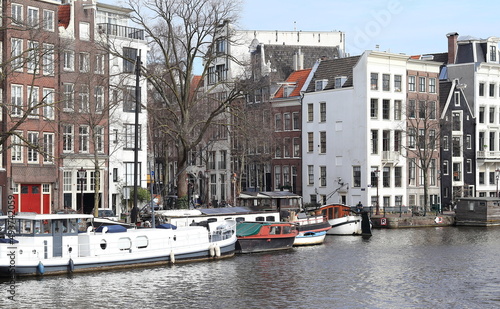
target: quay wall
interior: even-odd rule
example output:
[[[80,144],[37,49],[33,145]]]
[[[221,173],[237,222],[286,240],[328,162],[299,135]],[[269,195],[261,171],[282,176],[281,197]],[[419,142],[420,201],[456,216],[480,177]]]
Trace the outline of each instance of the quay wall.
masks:
[[[428,227],[447,226],[451,226],[455,225],[455,215],[430,215],[430,214],[426,216],[406,216],[398,217],[400,216],[372,217],[371,219],[373,228],[389,228],[393,229],[398,228],[407,228]]]

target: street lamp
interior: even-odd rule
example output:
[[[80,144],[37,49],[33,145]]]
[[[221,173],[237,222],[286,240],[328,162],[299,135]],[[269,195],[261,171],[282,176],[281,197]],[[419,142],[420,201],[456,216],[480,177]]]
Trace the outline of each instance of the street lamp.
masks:
[[[82,166],[81,169],[78,170],[78,180],[80,183],[81,196],[80,199],[80,206],[79,213],[83,213],[83,186],[86,174],[86,170],[82,169],[84,168]]]
[[[376,215],[380,215],[379,204],[379,178],[380,170],[378,169],[374,171],[376,178],[377,195],[376,208]]]

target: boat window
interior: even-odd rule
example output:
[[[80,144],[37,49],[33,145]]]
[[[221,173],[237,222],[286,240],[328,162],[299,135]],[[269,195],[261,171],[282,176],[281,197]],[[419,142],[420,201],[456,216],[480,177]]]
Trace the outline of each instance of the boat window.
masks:
[[[43,223],[39,220],[35,221],[34,222],[34,233],[36,234],[40,234],[41,232],[41,223]]]
[[[276,230],[275,234],[281,234],[281,226],[276,226]]]
[[[42,220],[42,232],[45,234],[51,233],[51,222],[53,221],[49,220]]]
[[[230,217],[228,217],[223,220],[232,220],[234,218]]]
[[[291,233],[291,227],[289,226],[284,226],[283,231],[284,234],[288,234]]]
[[[274,226],[270,226],[269,234],[272,235],[276,234],[276,227]]]
[[[77,233],[78,231],[78,219],[74,218],[68,220],[68,233]]]
[[[243,217],[237,217],[236,220],[237,223],[245,221],[245,218]]]
[[[6,229],[6,221],[7,223],[6,219],[1,219],[0,222],[0,231],[1,233],[5,233]]]
[[[145,236],[138,236],[136,239],[136,247],[140,249],[141,248],[146,248],[148,245],[148,238]]]
[[[275,221],[275,217],[273,216],[267,216],[266,219],[266,221],[270,222],[274,222]]]
[[[33,232],[32,228],[33,226],[32,221],[30,220],[18,220],[19,226],[18,224],[19,228],[20,234],[32,234]]]
[[[208,223],[215,222],[217,222],[217,218],[210,218],[206,221],[208,221]]]
[[[256,217],[256,221],[265,221],[265,218],[263,217]]]
[[[107,246],[107,243],[105,239],[102,239],[100,243],[100,246],[102,250],[105,250]]]
[[[118,243],[118,249],[121,250],[129,250],[131,247],[131,239],[127,237],[121,237],[123,238],[119,238]]]

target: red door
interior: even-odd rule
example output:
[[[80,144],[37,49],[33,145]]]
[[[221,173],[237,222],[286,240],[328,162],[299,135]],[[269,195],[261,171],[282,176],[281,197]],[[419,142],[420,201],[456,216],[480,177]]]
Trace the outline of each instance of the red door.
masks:
[[[20,211],[25,212],[32,212],[41,213],[41,184],[21,184]]]

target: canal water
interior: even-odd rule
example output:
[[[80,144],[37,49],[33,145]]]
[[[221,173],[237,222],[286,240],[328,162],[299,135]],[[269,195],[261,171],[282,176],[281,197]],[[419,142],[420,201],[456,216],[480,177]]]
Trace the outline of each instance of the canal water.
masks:
[[[324,244],[319,246],[296,248],[291,251],[237,256],[225,260],[126,270],[18,280],[15,289],[15,303],[8,299],[8,282],[0,281],[0,307],[13,308],[370,308],[500,308],[500,228],[440,227],[434,228],[388,230],[375,230],[371,238],[344,236],[328,236]]]

